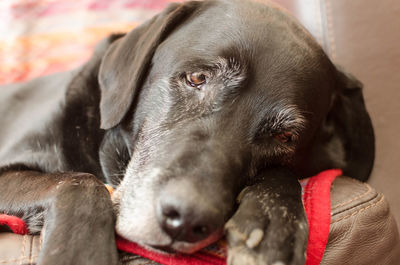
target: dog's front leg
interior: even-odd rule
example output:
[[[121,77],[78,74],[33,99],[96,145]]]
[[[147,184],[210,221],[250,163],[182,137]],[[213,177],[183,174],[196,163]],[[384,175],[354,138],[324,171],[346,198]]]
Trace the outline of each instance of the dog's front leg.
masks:
[[[88,265],[92,264],[105,265],[118,264],[118,257],[115,243],[114,226],[114,217],[110,197],[103,184],[92,175],[81,173],[69,173],[49,174],[32,171],[8,171],[0,174],[0,211],[23,218],[32,232],[44,225],[42,232],[44,237],[38,263],[39,265],[83,264]]]
[[[297,265],[301,265],[305,263],[305,254],[308,236],[308,228],[307,221],[301,198],[301,187],[297,179],[289,170],[283,168],[281,169],[272,169],[262,174],[254,184],[246,187],[238,197],[239,205],[238,210],[225,226],[229,246],[228,255],[228,264],[232,265],[247,264],[251,265],[256,264]]]

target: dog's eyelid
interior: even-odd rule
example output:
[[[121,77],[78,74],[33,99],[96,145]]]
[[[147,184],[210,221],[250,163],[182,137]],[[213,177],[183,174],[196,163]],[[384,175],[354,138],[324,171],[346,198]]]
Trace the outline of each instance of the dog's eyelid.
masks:
[[[271,136],[281,134],[289,131],[295,141],[299,137],[300,133],[306,126],[306,120],[303,114],[298,108],[293,105],[286,105],[278,107],[277,106],[270,108],[260,124],[259,123],[258,131],[266,133],[268,132]]]
[[[271,115],[265,116],[263,120],[258,126],[256,131],[255,138],[263,139],[267,138],[276,140],[284,144],[296,143],[299,138],[301,133],[305,127],[305,119],[300,115],[284,115],[283,116],[281,112],[280,115],[270,116]]]
[[[281,132],[280,132],[273,135],[273,139],[274,138],[278,141],[284,144],[287,144],[295,142],[298,140],[298,134],[292,131],[286,130]]]
[[[260,128],[257,132],[255,138],[259,139],[264,138],[274,139],[277,140],[282,143],[294,143],[298,140],[299,136],[299,131],[297,130],[298,129],[281,126],[278,127],[280,128],[274,128],[267,124],[266,124]]]

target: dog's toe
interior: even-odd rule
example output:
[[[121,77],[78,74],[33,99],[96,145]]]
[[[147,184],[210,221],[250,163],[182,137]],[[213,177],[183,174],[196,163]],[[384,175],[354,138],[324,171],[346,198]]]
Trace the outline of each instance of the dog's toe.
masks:
[[[250,250],[244,246],[237,246],[229,249],[227,265],[240,265],[244,264],[253,265],[258,265],[257,258],[255,254]]]

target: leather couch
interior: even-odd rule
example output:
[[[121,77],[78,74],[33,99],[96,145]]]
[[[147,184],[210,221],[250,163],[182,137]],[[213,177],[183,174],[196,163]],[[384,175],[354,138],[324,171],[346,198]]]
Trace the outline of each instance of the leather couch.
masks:
[[[279,4],[288,9],[305,25],[321,44],[334,62],[340,64],[364,83],[365,99],[374,124],[377,142],[376,162],[369,185],[346,177],[340,177],[334,181],[331,192],[332,217],[328,244],[321,264],[334,265],[352,264],[395,265],[400,263],[400,242],[395,217],[400,221],[400,197],[397,193],[400,189],[400,179],[397,175],[398,163],[400,156],[400,142],[398,136],[400,109],[397,104],[400,100],[400,93],[397,89],[400,83],[400,50],[397,45],[400,40],[400,2],[395,0],[384,0],[380,1],[368,0],[274,0]],[[34,263],[40,250],[40,236],[22,236],[6,233],[0,233],[0,264],[30,264]],[[139,258],[120,254],[124,264],[154,264]]]

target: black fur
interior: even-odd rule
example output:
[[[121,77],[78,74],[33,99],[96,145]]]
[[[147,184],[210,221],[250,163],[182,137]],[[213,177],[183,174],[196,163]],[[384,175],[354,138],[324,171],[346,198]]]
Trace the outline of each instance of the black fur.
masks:
[[[269,264],[279,261],[289,264],[303,264],[307,238],[307,223],[302,205],[298,178],[307,177],[327,168],[342,168],[347,175],[365,181],[369,175],[374,161],[374,138],[372,126],[363,100],[361,84],[354,78],[335,67],[308,33],[293,19],[274,7],[246,1],[209,1],[172,4],[161,13],[126,35],[113,35],[100,43],[91,59],[79,69],[1,88],[0,101],[0,196],[0,211],[22,217],[27,223],[32,233],[46,231],[39,264],[118,264],[113,229],[127,238],[156,249],[191,252],[216,239],[224,225],[229,245],[229,264]],[[179,218],[184,218],[184,226],[175,231],[166,221],[171,208]],[[206,75],[205,83],[194,87],[187,78],[193,71]],[[113,198],[115,217],[110,199],[102,183],[109,183],[117,189]],[[255,230],[263,235],[255,246],[247,241]]]

